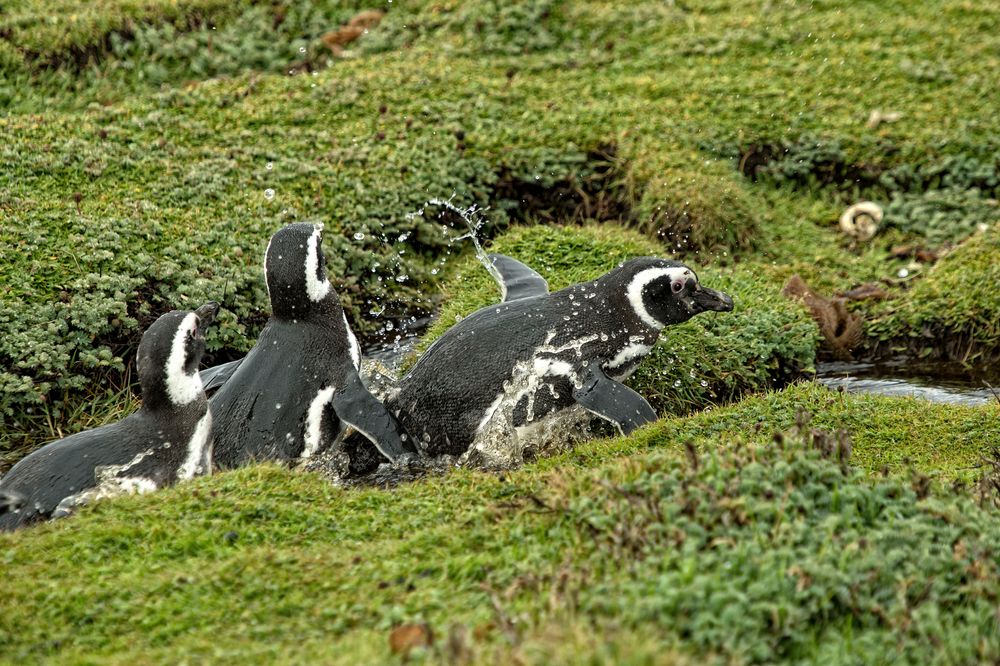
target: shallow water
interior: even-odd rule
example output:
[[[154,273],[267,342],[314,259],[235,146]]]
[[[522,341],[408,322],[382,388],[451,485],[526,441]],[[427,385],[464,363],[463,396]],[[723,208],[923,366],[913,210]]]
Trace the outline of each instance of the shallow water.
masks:
[[[817,381],[831,388],[842,389],[854,393],[869,393],[899,397],[913,397],[935,402],[969,405],[982,405],[1000,401],[1000,370],[969,369],[955,363],[939,362],[919,362],[900,360],[883,363],[847,363],[841,362],[823,363],[817,364]]]

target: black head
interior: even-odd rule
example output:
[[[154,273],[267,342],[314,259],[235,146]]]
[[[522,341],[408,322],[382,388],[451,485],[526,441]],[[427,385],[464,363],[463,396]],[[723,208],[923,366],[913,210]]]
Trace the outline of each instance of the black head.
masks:
[[[626,298],[638,318],[651,328],[660,329],[666,326],[681,323],[702,312],[709,311],[727,312],[733,309],[733,299],[724,293],[702,286],[693,270],[680,262],[650,257],[629,260],[616,270],[622,274]]]
[[[161,316],[143,334],[138,350],[137,365],[145,408],[180,407],[205,397],[198,369],[205,347],[205,331],[213,322],[219,308],[218,303],[210,302],[193,311],[172,311]]]
[[[339,305],[339,301],[327,277],[325,259],[322,249],[322,224],[294,223],[282,228],[271,237],[265,256],[265,275],[273,316],[285,319],[301,319],[332,302]]]

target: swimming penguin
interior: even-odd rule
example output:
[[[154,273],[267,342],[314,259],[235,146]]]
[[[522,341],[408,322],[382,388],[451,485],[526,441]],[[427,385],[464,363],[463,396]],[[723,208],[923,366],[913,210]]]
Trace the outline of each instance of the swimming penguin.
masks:
[[[205,332],[218,311],[218,303],[207,303],[195,311],[173,311],[159,317],[143,334],[138,350],[137,363],[143,403],[137,412],[116,423],[79,433],[45,445],[18,462],[0,481],[0,495],[19,496],[22,506],[0,516],[0,530],[11,530],[31,522],[70,514],[76,506],[101,497],[130,492],[147,492],[211,471],[211,415],[197,370],[205,347]]]
[[[726,294],[702,286],[693,270],[678,262],[656,258],[633,259],[591,282],[577,284],[550,294],[545,279],[518,261],[502,255],[488,255],[502,292],[502,303],[480,309],[448,330],[423,354],[387,400],[387,405],[428,454],[462,454],[499,413],[509,413],[514,427],[527,425],[576,404],[615,425],[624,435],[657,417],[644,397],[621,383],[651,350],[663,327],[681,323],[704,311],[732,311],[734,302]]]
[[[347,322],[340,300],[327,278],[322,244],[322,224],[296,223],[285,226],[273,235],[265,254],[265,277],[273,314],[245,359],[206,371],[211,383],[222,385],[210,401],[215,421],[214,463],[230,469],[254,461],[307,459],[333,441],[349,425],[358,431],[386,457],[393,460],[414,449],[397,422],[363,384],[358,373],[361,359],[360,347]]]

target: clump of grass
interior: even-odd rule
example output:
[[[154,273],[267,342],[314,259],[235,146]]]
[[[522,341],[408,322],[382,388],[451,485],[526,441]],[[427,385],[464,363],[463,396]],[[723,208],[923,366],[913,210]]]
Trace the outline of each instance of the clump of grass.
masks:
[[[879,347],[880,352],[912,352],[921,357],[937,357],[969,363],[986,363],[1000,355],[1000,324],[996,314],[1000,309],[1000,297],[994,287],[1000,279],[1000,269],[996,261],[1000,248],[1000,231],[993,227],[970,238],[930,269],[898,300],[886,302],[866,324],[866,333]]]
[[[926,485],[897,478],[869,480],[850,466],[850,436],[799,427],[764,446],[736,445],[703,454],[691,447],[685,459],[654,455],[599,474],[588,484],[551,500],[585,539],[588,555],[575,560],[594,579],[580,603],[582,613],[614,617],[624,625],[664,622],[696,651],[716,652],[749,663],[844,659],[946,663],[989,660],[1000,654],[996,601],[1000,529],[995,512],[963,494],[931,493]]]
[[[633,212],[633,222],[638,229],[661,240],[667,247],[677,251],[697,251],[705,254],[746,251],[753,248],[759,236],[758,203],[747,190],[746,186],[735,178],[725,161],[706,160],[704,155],[694,150],[682,150],[654,144],[638,147],[634,163],[628,172],[630,190],[638,193]]]
[[[401,623],[427,623],[438,639],[423,655],[446,660],[454,649],[474,658],[494,655],[574,661],[603,656],[625,662],[645,656],[678,653],[681,659],[780,663],[836,659],[972,662],[997,657],[995,605],[1000,524],[989,495],[973,497],[910,474],[902,464],[889,476],[855,470],[852,457],[907,441],[915,458],[940,468],[943,445],[978,432],[981,444],[997,426],[995,410],[930,406],[916,401],[836,394],[808,384],[686,418],[666,419],[629,437],[597,441],[500,476],[464,470],[389,489],[337,489],[314,475],[266,465],[201,478],[151,495],[119,498],[88,507],[75,517],[0,537],[0,593],[7,602],[0,624],[5,659],[34,660],[308,659],[334,663],[388,660],[390,630]],[[846,437],[812,430],[845,427],[852,431],[851,448]],[[809,425],[801,418],[803,408],[815,412]],[[863,468],[878,465],[867,453]],[[774,441],[774,427],[789,431]]]

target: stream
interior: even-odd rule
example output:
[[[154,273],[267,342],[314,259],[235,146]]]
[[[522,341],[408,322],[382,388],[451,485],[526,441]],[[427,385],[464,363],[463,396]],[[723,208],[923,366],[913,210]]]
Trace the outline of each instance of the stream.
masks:
[[[955,363],[935,361],[925,362],[902,359],[881,363],[841,362],[817,363],[817,381],[830,388],[841,389],[854,393],[870,393],[898,397],[915,397],[934,402],[969,405],[982,405],[1000,401],[1000,368],[988,372],[983,369],[971,370]]]

